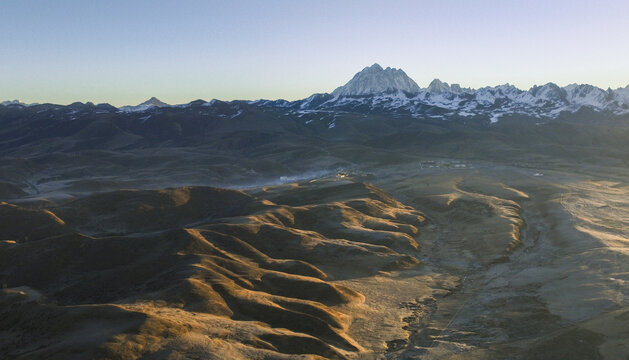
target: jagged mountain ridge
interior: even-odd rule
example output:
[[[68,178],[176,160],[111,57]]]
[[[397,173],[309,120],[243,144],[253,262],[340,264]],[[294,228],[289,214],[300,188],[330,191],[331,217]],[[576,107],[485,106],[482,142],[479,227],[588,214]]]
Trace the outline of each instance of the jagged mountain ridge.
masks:
[[[584,106],[596,111],[622,115],[629,113],[629,86],[615,90],[606,90],[590,85],[573,84],[563,87],[550,83],[540,86],[534,86],[528,90],[522,90],[508,84],[477,89],[463,88],[458,84],[449,84],[438,79],[433,80],[427,88],[419,88],[414,81],[401,70],[386,68],[374,64],[358,73],[345,85],[338,88],[330,94],[315,94],[308,98],[292,102],[280,101],[259,101],[254,103],[261,106],[282,107],[301,115],[314,112],[345,111],[402,113],[420,118],[477,117],[488,117],[494,124],[501,116],[513,114],[542,118],[555,118],[563,112],[575,113]]]
[[[428,118],[447,119],[453,116],[462,117],[485,117],[495,124],[502,116],[515,114],[539,118],[555,118],[563,112],[573,113],[585,107],[598,112],[603,112],[615,115],[624,115],[629,113],[629,87],[604,90],[595,86],[584,84],[572,84],[562,87],[550,82],[541,86],[534,86],[528,90],[522,90],[510,84],[483,87],[478,89],[463,88],[458,84],[449,84],[438,79],[433,80],[427,88],[420,88],[403,70],[388,67],[384,69],[377,63],[357,73],[348,83],[335,89],[332,93],[316,94],[304,99],[294,101],[278,100],[266,100],[246,101],[249,105],[263,109],[273,108],[300,116],[309,113],[349,112],[370,113],[389,113],[411,115],[417,118]],[[138,105],[115,108],[107,104],[97,104],[98,111],[114,109],[121,112],[134,113],[150,112],[168,107],[186,108],[201,103],[209,107],[214,106],[216,99],[209,102],[197,100],[187,104],[170,105],[153,97]],[[33,105],[14,100],[0,103],[5,106],[28,107]],[[62,106],[45,104],[57,108]]]

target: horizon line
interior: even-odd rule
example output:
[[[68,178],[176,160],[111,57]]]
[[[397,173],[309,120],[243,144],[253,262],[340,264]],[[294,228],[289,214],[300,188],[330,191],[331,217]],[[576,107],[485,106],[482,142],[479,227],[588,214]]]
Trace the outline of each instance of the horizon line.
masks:
[[[171,103],[160,98],[154,95],[150,95],[144,100],[135,105],[130,104],[120,105],[116,105],[111,102],[106,101],[102,102],[98,102],[93,100],[81,101],[79,100],[64,104],[46,101],[39,101],[27,102],[17,98],[4,100],[0,100],[0,104],[15,103],[26,106],[47,105],[45,104],[53,105],[68,106],[77,103],[86,104],[90,103],[94,105],[102,105],[107,104],[117,108],[137,106],[154,98],[165,103],[170,106],[186,105],[196,101],[203,101],[207,103],[213,101],[220,101],[224,102],[241,101],[253,102],[258,101],[286,101],[290,102],[303,100],[315,95],[320,95],[331,94],[334,90],[330,92],[314,92],[310,95],[305,97],[297,97],[293,99],[290,98],[280,97],[274,99],[270,98],[260,98],[254,99],[238,98],[226,99],[212,98],[208,101],[200,97],[183,103]],[[434,78],[431,82],[437,80],[449,85],[459,85],[463,91],[476,91],[487,88],[497,88],[503,86],[508,86],[513,87],[520,91],[527,92],[537,87],[542,87],[551,84],[555,85],[562,89],[571,85],[581,86],[585,85],[594,87],[604,91],[617,91],[629,88],[629,83],[624,87],[619,87],[614,89],[609,86],[606,89],[602,87],[586,83],[582,83],[572,82],[565,85],[560,85],[551,81],[541,85],[534,85],[526,90],[508,82],[496,85],[488,85],[476,88],[469,87],[465,87],[455,82],[451,83],[446,81],[443,81],[438,78]],[[420,87],[421,92],[426,91],[429,87]],[[400,68],[387,67],[393,69],[404,70]],[[337,87],[337,88],[347,85],[345,84]],[[377,62],[373,65],[379,65]],[[414,80],[409,76],[410,80]]]

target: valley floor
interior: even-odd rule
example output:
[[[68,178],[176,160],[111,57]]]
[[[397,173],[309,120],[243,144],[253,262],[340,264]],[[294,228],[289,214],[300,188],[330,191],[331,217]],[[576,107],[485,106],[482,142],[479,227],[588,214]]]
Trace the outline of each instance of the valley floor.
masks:
[[[416,304],[405,318],[407,337],[400,337],[387,351],[387,358],[456,359],[502,358],[525,359],[625,359],[629,354],[629,316],[629,260],[629,188],[621,173],[600,178],[587,173],[590,168],[572,172],[485,165],[479,162],[474,170],[424,169],[407,172],[382,168],[375,183],[400,200],[424,211],[432,225],[423,230],[418,240],[422,247],[426,274],[413,276],[420,290],[428,277],[443,276],[455,277],[458,285],[443,297],[432,296],[425,290],[410,295],[409,285],[402,285],[408,302]],[[405,278],[404,272],[394,278]]]

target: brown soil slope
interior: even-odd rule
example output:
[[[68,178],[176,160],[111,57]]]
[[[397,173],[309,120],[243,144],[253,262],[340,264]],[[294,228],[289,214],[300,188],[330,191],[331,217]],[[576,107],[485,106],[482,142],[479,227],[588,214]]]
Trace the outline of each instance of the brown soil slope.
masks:
[[[318,181],[305,184],[259,189],[249,193],[205,187],[194,187],[140,191],[126,190],[94,195],[47,209],[29,209],[5,203],[0,204],[0,276],[7,287],[0,295],[0,358],[86,359],[183,358],[344,358],[361,351],[361,346],[346,333],[352,315],[338,310],[363,302],[363,295],[328,280],[370,275],[382,270],[407,268],[418,264],[415,238],[424,219],[422,214],[396,201],[374,186],[344,181]]]

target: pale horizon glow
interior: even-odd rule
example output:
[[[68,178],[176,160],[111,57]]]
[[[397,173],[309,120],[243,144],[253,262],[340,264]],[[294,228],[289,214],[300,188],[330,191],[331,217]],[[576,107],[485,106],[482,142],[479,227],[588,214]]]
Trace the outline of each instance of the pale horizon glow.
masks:
[[[528,1],[481,0],[407,1],[256,1],[153,1],[5,0],[0,3],[0,101],[18,99],[27,103],[106,102],[116,106],[137,104],[153,96],[173,105],[198,100],[302,99],[314,93],[330,92],[344,84],[357,72],[374,63],[402,69],[423,88],[435,78],[473,88],[510,83],[523,90],[550,82],[563,86],[574,82],[615,89],[629,85],[629,51],[625,39],[629,31],[629,2],[621,0],[586,1],[582,0]]]

